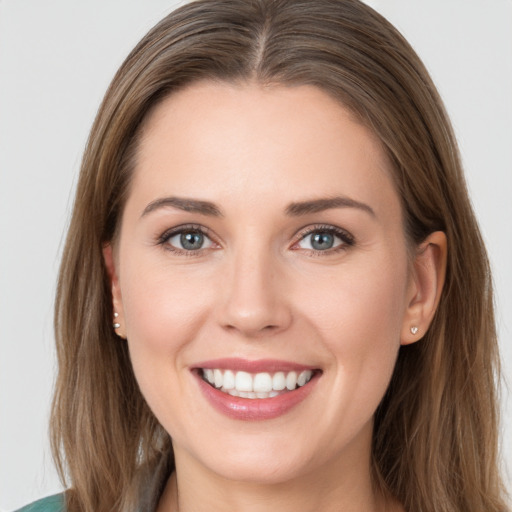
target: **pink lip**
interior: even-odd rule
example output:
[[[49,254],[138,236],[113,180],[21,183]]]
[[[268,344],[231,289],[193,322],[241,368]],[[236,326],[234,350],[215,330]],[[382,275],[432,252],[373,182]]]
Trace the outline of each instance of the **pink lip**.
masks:
[[[264,359],[251,361],[239,358],[223,358],[221,359],[211,360],[198,363],[194,365],[194,368],[209,369],[219,369],[239,371],[244,371],[250,373],[268,372],[273,373],[279,371],[287,372],[292,371],[316,370],[315,367],[299,364],[291,362],[271,359]]]
[[[317,383],[321,373],[315,373],[310,381],[305,385],[294,390],[272,398],[254,399],[235,397],[220,391],[209,384],[202,378],[199,371],[192,372],[196,378],[201,391],[205,397],[216,410],[230,418],[247,421],[268,420],[284,415],[294,407],[306,399]]]

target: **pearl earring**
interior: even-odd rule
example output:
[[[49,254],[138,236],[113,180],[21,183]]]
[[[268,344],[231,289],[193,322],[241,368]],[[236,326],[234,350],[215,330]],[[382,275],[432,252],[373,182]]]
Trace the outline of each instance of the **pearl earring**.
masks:
[[[416,335],[418,331],[419,330],[417,326],[413,326],[410,328],[410,332],[414,335]]]
[[[115,329],[117,329],[122,325],[116,321],[113,322],[113,328]],[[114,319],[118,318],[119,314],[116,312],[114,312]]]

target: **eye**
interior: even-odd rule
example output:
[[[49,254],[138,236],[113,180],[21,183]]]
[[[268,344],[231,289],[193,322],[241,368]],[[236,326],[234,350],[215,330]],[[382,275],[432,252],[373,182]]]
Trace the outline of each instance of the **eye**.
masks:
[[[354,237],[344,230],[333,226],[315,226],[304,230],[299,234],[300,240],[292,248],[301,249],[317,252],[335,252],[339,250],[345,249],[349,246],[354,245]]]
[[[199,252],[204,249],[214,248],[215,244],[207,234],[207,230],[205,228],[198,226],[181,226],[183,227],[174,228],[166,232],[160,237],[159,242],[169,250],[179,253],[186,253]]]

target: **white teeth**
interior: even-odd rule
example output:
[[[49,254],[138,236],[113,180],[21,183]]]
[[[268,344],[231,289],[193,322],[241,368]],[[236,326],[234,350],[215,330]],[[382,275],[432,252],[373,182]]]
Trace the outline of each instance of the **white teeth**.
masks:
[[[297,382],[298,386],[301,387],[303,386],[311,379],[312,375],[312,371],[308,370],[300,373],[298,377]]]
[[[209,383],[213,385],[215,383],[214,378],[214,371],[211,369],[208,369],[204,370],[204,375],[206,379]]]
[[[263,372],[252,374],[242,371],[235,372],[231,370],[211,369],[203,369],[203,378],[212,385],[224,392],[245,398],[267,398],[279,395],[283,392],[291,391],[308,383],[311,379],[313,375],[313,371],[307,370],[298,373],[294,371],[288,372],[277,372],[273,375],[267,372]]]
[[[214,372],[214,381],[215,387],[219,388],[223,386],[223,375],[221,370],[217,369],[215,369]]]
[[[273,377],[272,382],[272,386],[273,390],[280,391],[285,389],[286,385],[286,378],[284,372],[277,372]]]
[[[286,379],[286,388],[289,390],[293,390],[296,388],[297,382],[297,373],[293,371],[287,374]]]
[[[232,396],[245,398],[252,399],[259,399],[272,398],[280,395],[280,393],[276,391],[264,392],[248,392],[238,391],[235,389],[230,390],[226,390],[225,392]],[[220,391],[224,391],[223,387]]]
[[[272,378],[269,373],[259,373],[254,376],[253,383],[253,390],[257,392],[268,392],[272,390]]]
[[[235,375],[231,370],[227,370],[224,372],[223,381],[223,388],[227,390],[230,390],[235,388]]]
[[[246,372],[240,371],[236,373],[235,380],[235,386],[236,390],[240,391],[245,392],[253,391],[253,387],[252,376]]]

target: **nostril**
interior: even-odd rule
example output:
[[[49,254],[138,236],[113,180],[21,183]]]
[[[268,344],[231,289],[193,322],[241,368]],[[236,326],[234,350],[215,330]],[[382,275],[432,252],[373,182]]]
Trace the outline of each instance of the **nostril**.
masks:
[[[276,333],[280,331],[280,326],[275,324],[265,325],[261,327],[257,325],[250,325],[249,323],[241,324],[228,323],[224,325],[224,328],[229,331],[241,333],[249,337],[259,337]]]

